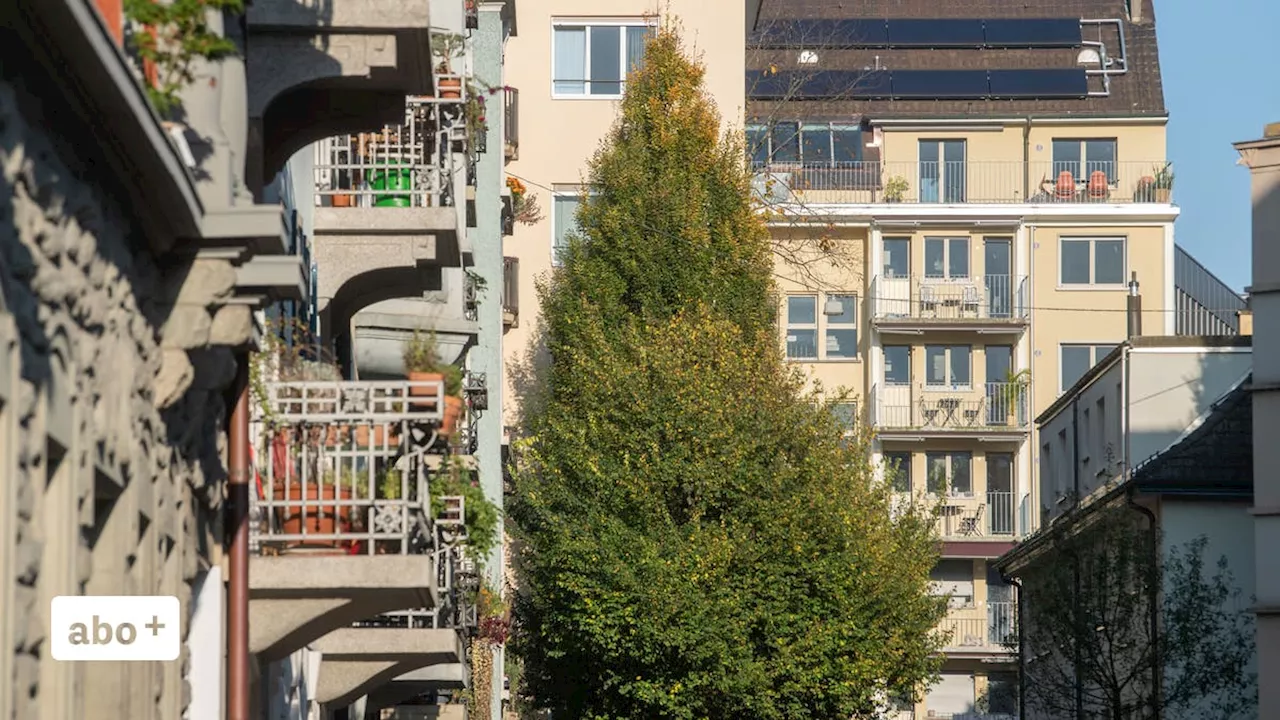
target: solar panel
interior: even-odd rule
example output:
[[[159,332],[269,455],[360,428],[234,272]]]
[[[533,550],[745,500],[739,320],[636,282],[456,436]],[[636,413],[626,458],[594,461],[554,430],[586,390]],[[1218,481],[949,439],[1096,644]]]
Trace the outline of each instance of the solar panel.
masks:
[[[888,44],[892,47],[980,47],[984,41],[983,21],[979,19],[892,19],[887,21]]]
[[[766,100],[781,99],[787,97],[790,84],[789,73],[780,73],[772,74],[762,71],[748,70],[746,74],[746,83],[745,87],[746,95],[752,99]]]
[[[835,20],[833,32],[833,36],[837,43],[832,47],[847,48],[884,47],[888,45],[888,34],[887,23],[883,20],[861,19]]]
[[[987,72],[978,70],[916,70],[912,71],[893,71],[892,76],[892,86],[893,96],[897,98],[948,99],[981,98],[988,96],[989,90]]]
[[[1029,48],[1078,47],[1082,45],[1082,28],[1079,20],[1072,18],[1022,18],[1018,19],[985,19],[985,44],[989,47],[1016,48],[1022,47]]]
[[[1027,99],[1082,98],[1088,96],[1088,87],[1087,76],[1084,68],[1067,68],[1063,69],[990,70],[990,96],[999,99]]]

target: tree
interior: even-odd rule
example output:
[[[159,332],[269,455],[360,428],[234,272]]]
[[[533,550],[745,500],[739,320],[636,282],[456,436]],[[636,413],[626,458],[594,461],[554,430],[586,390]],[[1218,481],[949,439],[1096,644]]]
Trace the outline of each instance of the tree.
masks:
[[[519,576],[514,647],[524,659],[524,692],[558,716],[578,718],[873,718],[883,696],[916,693],[936,672],[942,640],[935,632],[946,602],[927,593],[937,553],[932,516],[915,505],[890,516],[890,492],[873,481],[864,443],[846,441],[829,405],[802,391],[801,377],[782,362],[775,323],[769,236],[753,206],[739,139],[720,136],[719,120],[702,88],[702,68],[684,55],[677,31],[667,25],[648,44],[644,68],[629,77],[620,119],[590,166],[590,186],[564,264],[540,290],[549,363],[539,370],[540,401],[524,407],[527,437],[519,443],[509,513],[520,549],[512,557]]]
[[[1162,539],[1143,516],[1121,503],[1103,508],[1051,540],[1044,553],[1021,572],[1025,681],[1028,708],[1051,717],[1150,718],[1154,709],[1181,717],[1243,718],[1256,716],[1256,680],[1246,669],[1254,654],[1252,619],[1223,557],[1212,574],[1205,572],[1204,554],[1207,540],[1202,536],[1157,558]],[[1153,593],[1158,589],[1158,630],[1152,631]]]

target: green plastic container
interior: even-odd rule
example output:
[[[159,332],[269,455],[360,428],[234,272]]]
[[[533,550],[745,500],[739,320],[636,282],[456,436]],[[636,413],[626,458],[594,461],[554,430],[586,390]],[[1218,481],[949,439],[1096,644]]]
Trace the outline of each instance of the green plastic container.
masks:
[[[410,167],[398,166],[393,161],[379,161],[379,164],[387,164],[388,168],[368,171],[368,182],[371,188],[376,191],[412,191],[412,173]],[[374,195],[374,207],[408,207],[412,204],[410,195],[392,193]]]

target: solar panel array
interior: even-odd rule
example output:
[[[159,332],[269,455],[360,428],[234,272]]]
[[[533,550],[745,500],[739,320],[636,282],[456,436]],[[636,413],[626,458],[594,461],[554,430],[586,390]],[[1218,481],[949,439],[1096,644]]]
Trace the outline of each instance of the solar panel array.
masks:
[[[941,19],[910,19],[782,20],[769,21],[766,28],[752,34],[750,44],[755,47],[780,49],[801,48],[1073,48],[1082,46],[1083,34],[1080,20],[1076,18]]]
[[[1085,68],[1057,69],[848,71],[784,71],[773,73],[762,71],[747,71],[746,91],[749,98],[757,100],[878,99],[1040,99],[1084,98],[1089,94]]]

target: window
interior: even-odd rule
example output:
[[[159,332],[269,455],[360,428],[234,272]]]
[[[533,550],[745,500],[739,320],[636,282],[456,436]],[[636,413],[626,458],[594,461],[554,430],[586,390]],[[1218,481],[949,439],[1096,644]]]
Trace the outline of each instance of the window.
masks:
[[[895,452],[884,452],[884,463],[886,476],[894,492],[907,493],[911,491],[911,464],[912,454],[908,452],[895,451]]]
[[[857,405],[856,401],[834,402],[830,407],[831,413],[837,424],[847,432],[852,432],[855,427],[857,415]]]
[[[965,203],[966,165],[966,146],[964,140],[920,140],[919,145],[919,190],[920,202],[929,203],[941,202],[948,203]]]
[[[1060,392],[1064,392],[1071,387],[1095,365],[1117,346],[1110,344],[1061,344],[1060,349]]]
[[[627,72],[639,67],[643,61],[646,39],[654,30],[647,24],[600,24],[592,25],[567,23],[554,25],[553,96],[569,96],[618,97],[622,95]]]
[[[1118,182],[1117,171],[1117,141],[1113,139],[1054,139],[1052,143],[1053,163],[1053,179],[1063,172],[1070,172],[1077,182],[1087,182],[1093,172],[1100,171],[1105,173],[1109,184],[1113,185]]]
[[[927,486],[929,492],[936,495],[967,496],[972,494],[971,465],[972,458],[970,452],[958,452],[942,453],[932,452],[926,454]]]
[[[934,237],[925,239],[925,277],[930,278],[957,279],[968,279],[970,269],[969,238],[941,238]]]
[[[971,347],[966,345],[945,346],[941,345],[929,345],[925,347],[926,357],[926,383],[929,388],[966,389],[970,387],[971,375]]]
[[[1069,238],[1065,237],[1060,240],[1061,263],[1060,268],[1060,285],[1124,285],[1126,273],[1126,239],[1122,237],[1118,238]]]
[[[948,594],[952,597],[950,604],[953,609],[973,606],[974,577],[973,564],[971,560],[954,558],[945,558],[940,560],[930,573],[930,580],[934,583],[933,594],[942,595]]]
[[[885,237],[883,241],[883,262],[882,273],[887,278],[905,278],[909,276],[910,268],[909,238],[898,237],[892,238]]]
[[[910,354],[910,346],[903,346],[887,345],[882,348],[884,361],[884,378],[886,386],[909,386],[911,381]]]
[[[786,345],[786,355],[789,360],[853,360],[858,358],[857,313],[857,296],[852,294],[835,294],[827,295],[808,294],[787,296],[785,309]],[[819,346],[818,337],[823,340]]]
[[[571,194],[564,193],[553,195],[553,222],[554,232],[552,248],[552,266],[558,266],[562,263],[564,254],[569,246],[569,238],[578,235],[577,213],[581,203],[580,197],[577,193]]]
[[[861,130],[859,126],[836,123],[803,123],[796,121],[783,121],[770,124],[748,124],[746,131],[749,156],[756,167],[767,165],[771,161],[777,163],[802,163],[808,166],[836,166],[861,160],[862,156]]]

